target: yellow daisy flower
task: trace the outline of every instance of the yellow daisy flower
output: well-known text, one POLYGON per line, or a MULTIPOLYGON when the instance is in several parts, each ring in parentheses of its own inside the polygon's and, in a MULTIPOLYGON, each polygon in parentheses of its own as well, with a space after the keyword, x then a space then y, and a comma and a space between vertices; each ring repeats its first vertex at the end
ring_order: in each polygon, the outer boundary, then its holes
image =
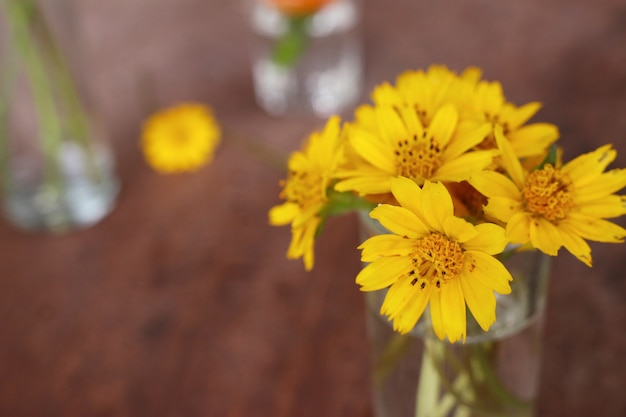
POLYGON ((356 279, 362 291, 375 291, 389 287, 380 312, 393 320, 394 329, 404 334, 414 327, 428 304, 430 316, 435 334, 442 340, 447 337, 451 342, 466 339, 466 305, 480 326, 487 331, 496 319, 496 300, 494 292, 508 294, 511 290, 509 282, 513 279, 505 266, 492 255, 501 253, 506 245, 504 229, 497 225, 488 223, 475 226, 453 215, 453 201, 444 185, 427 181, 421 190, 413 181, 399 176, 391 180, 391 191, 401 206, 381 204, 370 213, 370 217, 377 220, 392 233, 373 236, 358 246, 362 251, 362 261, 370 263, 360 271, 356 279))
POLYGON ((360 118, 347 127, 349 148, 346 152, 346 163, 337 173, 339 181, 334 188, 338 191, 355 191, 361 195, 383 194, 390 192, 390 179, 397 176, 408 177, 420 185, 427 181, 457 182, 467 179, 472 171, 483 169, 491 164, 496 151, 469 151, 481 142, 491 129, 490 125, 486 123, 476 128, 467 129, 458 124, 458 111, 450 104, 446 104, 435 113, 431 122, 427 127, 423 125, 415 111, 407 106, 394 109, 387 106, 380 106, 359 109, 362 113, 367 111, 369 121, 365 124, 359 123, 360 118))
MULTIPOLYGON (((488 122, 494 126, 501 126, 504 135, 511 143, 514 151, 518 158, 524 158, 543 154, 549 146, 559 138, 559 131, 555 125, 547 123, 539 123, 525 124, 528 120, 534 116, 541 107, 541 103, 533 102, 518 107, 506 101, 501 84, 497 82, 479 81, 471 93, 464 95, 465 102, 460 105, 462 118, 476 121, 478 123, 488 122)), ((496 147, 495 139, 492 132, 479 147, 483 149, 491 149, 496 147)))
POLYGON ((220 140, 221 130, 210 109, 202 104, 190 103, 184 103, 155 113, 145 121, 141 138, 141 147, 147 163, 154 169, 162 173, 187 172, 196 170, 211 161, 215 150, 220 140))
POLYGON ((292 259, 303 258, 306 270, 312 270, 314 262, 314 242, 316 232, 322 221, 320 213, 328 201, 327 191, 341 155, 340 150, 341 133, 340 120, 339 116, 333 116, 327 122, 322 132, 314 132, 305 144, 303 151, 294 152, 290 157, 288 163, 288 180, 280 182, 283 187, 280 197, 286 202, 272 208, 269 212, 269 224, 278 226, 291 224, 292 230, 292 239, 287 252, 287 258, 292 259))
POLYGON ((519 162, 511 145, 503 136, 501 129, 496 129, 495 136, 503 156, 503 163, 508 176, 495 172, 474 173, 469 182, 489 199, 484 211, 496 219, 506 223, 506 232, 511 243, 525 244, 529 242, 534 247, 549 255, 556 256, 562 246, 588 266, 592 266, 591 249, 585 240, 616 243, 623 242, 626 233, 626 229, 603 219, 616 217, 626 214, 626 196, 612 194, 626 187, 626 169, 615 169, 604 173, 605 168, 616 158, 616 151, 607 144, 594 151, 580 156, 560 167, 547 164, 533 171, 526 171, 519 162))

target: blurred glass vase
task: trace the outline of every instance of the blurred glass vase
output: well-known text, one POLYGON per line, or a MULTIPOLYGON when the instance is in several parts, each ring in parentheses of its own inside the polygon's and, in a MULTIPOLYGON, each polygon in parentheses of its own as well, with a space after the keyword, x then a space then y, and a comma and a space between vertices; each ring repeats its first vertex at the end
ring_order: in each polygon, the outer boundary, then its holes
POLYGON ((255 37, 252 47, 252 68, 255 94, 258 105, 271 115, 283 115, 289 113, 313 113, 321 117, 339 113, 357 100, 360 92, 362 75, 361 41, 359 31, 360 9, 358 0, 254 0, 251 21, 255 37))
MULTIPOLYGON (((72 73, 68 60, 52 32, 51 18, 59 18, 46 12, 36 0, 4 0, 1 9, 1 46, 0 147, 0 161, 4 213, 8 220, 19 228, 33 231, 64 232, 92 225, 104 217, 113 207, 119 186, 114 173, 114 161, 110 148, 88 113, 77 76, 82 74, 78 71, 72 73)), ((54 13, 69 11, 57 4, 55 9, 49 9, 54 13)))

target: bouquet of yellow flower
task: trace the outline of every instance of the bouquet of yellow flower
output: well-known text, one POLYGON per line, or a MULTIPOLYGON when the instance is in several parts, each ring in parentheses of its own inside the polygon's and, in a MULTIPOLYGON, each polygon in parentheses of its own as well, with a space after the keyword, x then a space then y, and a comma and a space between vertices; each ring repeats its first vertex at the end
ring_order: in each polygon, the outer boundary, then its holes
POLYGON ((496 321, 497 300, 505 299, 516 279, 504 260, 529 252, 556 256, 562 246, 587 266, 593 265, 588 241, 623 243, 626 229, 605 219, 626 215, 626 197, 614 194, 626 186, 626 169, 605 170, 617 155, 609 144, 564 163, 558 146, 559 130, 553 124, 528 122, 542 106, 535 101, 518 107, 506 100, 500 83, 483 80, 481 70, 472 67, 458 74, 443 66, 432 66, 425 71, 408 71, 398 75, 395 84, 383 83, 372 90, 372 103, 356 108, 354 120, 342 124, 338 116, 330 117, 322 131, 311 134, 301 150, 292 154, 280 197, 285 201, 268 212, 271 225, 291 225, 292 239, 286 255, 289 259, 302 258, 307 271, 314 267, 314 243, 328 217, 352 211, 367 213, 370 235, 359 247, 365 265, 355 278, 362 291, 382 293, 380 313, 392 321, 397 337, 383 349, 383 368, 399 361, 406 339, 425 318, 440 344, 427 341, 417 388, 415 416, 473 415, 478 410, 504 415, 529 415, 529 407, 509 395, 488 366, 499 346, 492 342, 478 346, 461 360, 447 349, 457 342, 466 343, 469 324, 476 324, 486 333, 496 321), (455 368, 455 377, 446 377, 446 368, 455 368))

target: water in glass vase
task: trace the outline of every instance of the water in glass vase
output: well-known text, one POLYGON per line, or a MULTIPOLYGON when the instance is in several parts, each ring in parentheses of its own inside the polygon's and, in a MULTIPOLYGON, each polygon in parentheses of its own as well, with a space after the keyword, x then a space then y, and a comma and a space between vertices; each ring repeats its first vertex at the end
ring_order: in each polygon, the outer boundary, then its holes
POLYGON ((30 153, 23 158, 17 158, 11 162, 10 174, 5 176, 4 210, 7 217, 15 224, 25 230, 45 230, 53 232, 63 232, 89 226, 97 222, 112 210, 119 190, 119 183, 113 174, 114 166, 113 156, 107 147, 92 143, 89 149, 70 142, 61 143, 60 149, 53 161, 55 166, 54 170, 46 169, 46 165, 37 155, 30 153))
POLYGON ((252 14, 252 24, 256 37, 253 47, 253 78, 257 104, 272 115, 311 112, 321 117, 336 113, 357 101, 361 84, 361 47, 358 31, 359 11, 355 0, 338 0, 332 1, 313 15, 297 18, 286 16, 267 2, 260 0, 255 2, 252 14))
POLYGON ((433 333, 427 316, 423 317, 413 331, 405 336, 393 331, 390 323, 378 313, 383 294, 368 294, 368 330, 371 338, 373 403, 376 417, 532 417, 534 410, 534 402, 538 388, 543 308, 537 305, 530 305, 519 300, 528 300, 527 296, 502 298, 498 300, 497 321, 487 333, 481 331, 468 314, 468 337, 465 344, 440 341, 433 333))

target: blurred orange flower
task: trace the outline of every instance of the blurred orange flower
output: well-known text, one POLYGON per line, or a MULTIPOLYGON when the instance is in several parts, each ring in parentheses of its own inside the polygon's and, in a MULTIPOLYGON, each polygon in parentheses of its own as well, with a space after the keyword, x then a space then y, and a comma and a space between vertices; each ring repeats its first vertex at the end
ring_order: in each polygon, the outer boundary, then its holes
POLYGON ((317 11, 333 0, 268 0, 272 5, 280 10, 284 13, 288 15, 305 15, 313 13, 317 11))

